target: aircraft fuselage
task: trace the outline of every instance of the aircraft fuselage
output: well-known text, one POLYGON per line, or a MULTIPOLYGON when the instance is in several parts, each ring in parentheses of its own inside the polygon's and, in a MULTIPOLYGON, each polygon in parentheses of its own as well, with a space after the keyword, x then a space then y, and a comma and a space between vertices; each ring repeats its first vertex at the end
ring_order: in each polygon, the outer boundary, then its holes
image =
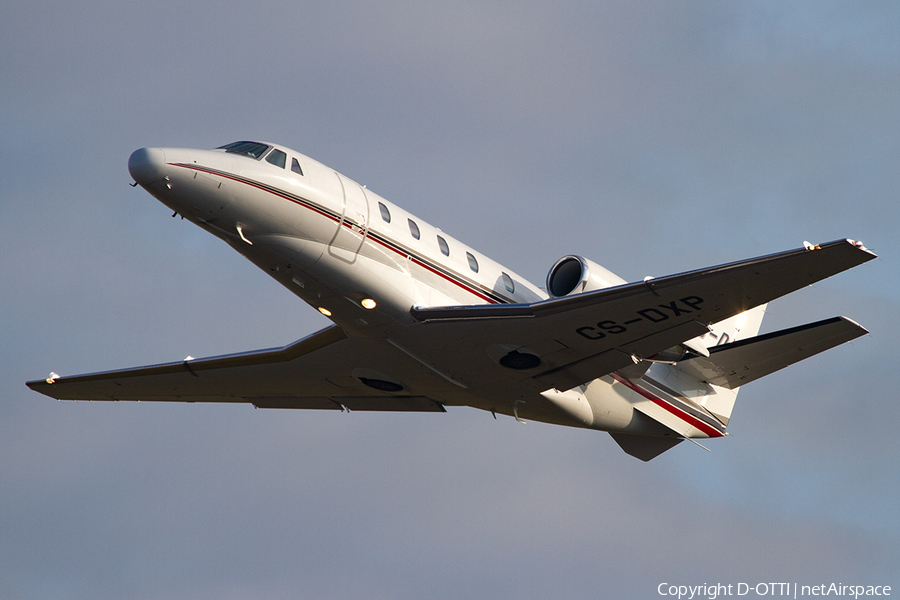
POLYGON ((306 156, 282 147, 274 148, 285 153, 285 168, 263 160, 216 150, 157 148, 137 150, 128 163, 135 180, 167 207, 219 237, 347 331, 368 336, 383 336, 382 329, 416 325, 410 314, 411 307, 505 303, 527 303, 547 298, 547 294, 520 276, 339 173, 306 156), (374 301, 374 309, 363 306, 363 300, 374 301), (303 174, 289 168, 295 160, 303 174))

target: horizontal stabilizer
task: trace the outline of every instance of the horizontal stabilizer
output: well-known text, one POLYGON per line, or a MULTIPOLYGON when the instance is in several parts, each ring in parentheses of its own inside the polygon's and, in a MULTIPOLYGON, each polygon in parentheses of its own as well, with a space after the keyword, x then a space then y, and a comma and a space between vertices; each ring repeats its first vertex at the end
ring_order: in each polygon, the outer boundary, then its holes
POLYGON ((698 357, 679 362, 677 368, 686 374, 699 380, 729 389, 733 389, 819 353, 868 333, 866 329, 846 317, 836 317, 821 321, 710 348, 710 357, 698 357))

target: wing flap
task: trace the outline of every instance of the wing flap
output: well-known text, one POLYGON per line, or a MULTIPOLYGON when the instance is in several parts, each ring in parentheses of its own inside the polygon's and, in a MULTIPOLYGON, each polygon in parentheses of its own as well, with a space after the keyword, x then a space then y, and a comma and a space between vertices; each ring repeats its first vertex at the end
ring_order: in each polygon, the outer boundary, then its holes
POLYGON ((606 374, 634 364, 630 354, 621 351, 617 349, 612 349, 534 376, 534 380, 544 389, 554 388, 558 390, 568 390, 598 377, 597 373, 606 374))
POLYGON ((686 339, 690 339, 706 333, 708 329, 706 325, 692 321, 645 337, 625 344, 618 348, 612 349, 537 375, 533 378, 547 388, 552 387, 561 390, 567 390, 598 377, 633 365, 636 358, 651 356, 658 352, 660 348, 669 348, 686 339))
POLYGON ((321 397, 249 397, 245 399, 258 408, 298 409, 323 409, 361 411, 429 412, 447 412, 442 404, 424 396, 336 396, 331 398, 321 397))
POLYGON ((697 357, 678 363, 677 368, 696 379, 729 389, 733 389, 819 353, 868 333, 866 329, 846 317, 836 317, 711 348, 709 358, 697 357))

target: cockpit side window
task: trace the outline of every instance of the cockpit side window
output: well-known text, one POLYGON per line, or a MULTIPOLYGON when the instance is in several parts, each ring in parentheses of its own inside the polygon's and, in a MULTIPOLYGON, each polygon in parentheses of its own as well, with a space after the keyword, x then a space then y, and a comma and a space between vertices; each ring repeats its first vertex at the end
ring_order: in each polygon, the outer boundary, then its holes
POLYGON ((291 170, 296 173, 302 176, 303 172, 298 160, 294 157, 292 157, 291 170))
POLYGON ((268 150, 270 146, 261 143, 249 141, 238 141, 218 147, 217 149, 222 149, 229 153, 237 154, 247 156, 258 160, 268 150))
POLYGON ((286 164, 286 154, 282 151, 277 149, 273 149, 266 158, 266 161, 272 164, 281 168, 285 168, 286 164))

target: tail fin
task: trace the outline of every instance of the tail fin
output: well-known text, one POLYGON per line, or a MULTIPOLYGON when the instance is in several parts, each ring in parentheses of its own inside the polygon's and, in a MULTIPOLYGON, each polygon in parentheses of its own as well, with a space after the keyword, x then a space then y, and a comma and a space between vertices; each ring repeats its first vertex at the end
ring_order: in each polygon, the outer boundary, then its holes
POLYGON ((730 419, 740 386, 823 351, 866 334, 865 328, 844 317, 837 317, 764 335, 757 335, 766 307, 762 305, 735 317, 713 324, 710 333, 690 341, 689 347, 705 349, 710 356, 697 356, 672 364, 656 363, 631 379, 622 371, 614 375, 617 381, 630 388, 648 390, 665 404, 678 407, 683 414, 674 419, 670 416, 677 411, 659 410, 661 403, 647 402, 634 404, 635 410, 671 429, 677 436, 654 437, 616 433, 610 434, 627 453, 646 461, 667 450, 685 438, 722 436, 730 419))
POLYGON ((708 349, 756 336, 760 328, 767 304, 763 304, 727 319, 714 324, 710 328, 711 332, 698 339, 708 349))
MULTIPOLYGON (((716 348, 722 348, 727 345, 756 336, 766 313, 766 303, 714 324, 710 328, 710 332, 700 338, 700 342, 713 354, 716 348)), ((737 398, 738 388, 721 388, 709 385, 705 391, 710 392, 694 398, 695 402, 706 409, 724 425, 728 425, 734 405, 737 398)), ((697 378, 696 374, 684 369, 683 363, 679 363, 672 368, 678 370, 681 377, 688 376, 695 381, 699 379, 700 383, 706 378, 697 378)), ((694 382, 690 389, 698 389, 694 382)))
POLYGON ((667 387, 705 409, 724 425, 728 425, 737 396, 738 387, 723 387, 708 383, 708 379, 696 369, 685 368, 686 365, 693 365, 696 360, 712 360, 712 356, 718 354, 717 349, 722 349, 741 340, 745 340, 756 336, 760 328, 767 304, 763 304, 725 320, 713 324, 710 328, 710 332, 693 340, 694 344, 703 346, 710 354, 710 358, 700 357, 679 362, 675 365, 654 365, 655 376, 663 378, 667 387))
POLYGON ((708 347, 709 357, 696 356, 671 366, 665 380, 668 385, 704 408, 724 425, 728 424, 740 386, 819 353, 868 333, 866 329, 846 317, 836 317, 763 335, 757 335, 762 316, 761 306, 741 314, 747 318, 732 323, 730 319, 714 325, 710 336, 718 341, 708 347))

